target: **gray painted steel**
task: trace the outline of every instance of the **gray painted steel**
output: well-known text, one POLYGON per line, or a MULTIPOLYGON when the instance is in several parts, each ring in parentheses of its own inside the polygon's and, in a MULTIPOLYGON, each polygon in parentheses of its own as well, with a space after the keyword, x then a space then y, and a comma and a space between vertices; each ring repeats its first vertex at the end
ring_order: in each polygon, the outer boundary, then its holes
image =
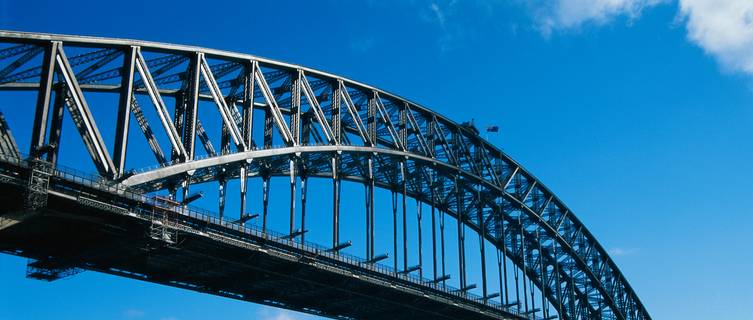
MULTIPOLYGON (((53 96, 67 106, 100 174, 109 181, 145 193, 168 189, 174 195, 181 191, 185 200, 191 184, 213 181, 220 183, 220 214, 224 213, 227 179, 242 179, 240 220, 245 213, 246 181, 250 176, 265 179, 264 218, 266 228, 267 179, 272 176, 290 176, 291 188, 291 239, 306 234, 295 230, 296 181, 311 177, 332 178, 335 203, 333 248, 340 247, 338 216, 340 180, 359 181, 370 187, 371 204, 367 206, 366 259, 376 259, 373 249, 373 187, 381 187, 430 205, 433 225, 435 209, 456 218, 494 246, 507 275, 507 258, 516 265, 516 289, 520 270, 524 295, 515 301, 509 296, 507 278, 498 280, 505 291, 484 298, 484 302, 499 295, 502 304, 526 304, 526 314, 567 319, 651 319, 647 311, 613 260, 584 225, 551 190, 498 148, 481 138, 473 124, 459 124, 414 102, 362 83, 305 67, 250 55, 196 47, 131 40, 0 31, 0 63, 10 61, 0 74, 0 90, 30 90, 38 92, 30 155, 34 158, 57 154, 59 138, 47 130, 48 116, 55 113, 51 106, 53 96), (134 113, 157 159, 165 158, 151 128, 165 131, 172 153, 169 160, 157 160, 152 168, 126 168, 130 112, 134 113), (89 110, 82 92, 106 92, 118 95, 118 104, 111 107, 118 116, 117 123, 96 123, 89 110), (222 124, 221 152, 215 152, 210 139, 203 135, 197 111, 200 100, 215 105, 215 119, 203 119, 222 124), (148 96, 160 118, 156 125, 138 117, 141 107, 135 101, 134 95, 148 96), (110 155, 97 126, 117 126, 114 157, 110 155), (254 126, 253 110, 264 111, 263 126, 254 126), (542 301, 526 296, 530 280, 542 301), (196 144, 203 144, 208 156, 196 156, 196 144), (167 106, 162 97, 175 97, 175 107, 167 106), (254 141, 254 131, 262 132, 265 141, 254 141), (74 49, 80 54, 67 57, 65 52, 74 49), (557 309, 551 315, 543 305, 557 309)), ((461 291, 467 290, 465 280, 465 228, 458 228, 461 291)), ((433 240, 433 270, 437 270, 437 240, 433 240)), ((486 296, 486 283, 495 279, 486 279, 481 285, 486 296)), ((446 281, 434 271, 435 281, 446 281)), ((405 273, 417 270, 404 265, 405 273)), ((32 125, 11 123, 10 127, 32 125)), ((430 269, 421 265, 419 272, 430 269)))

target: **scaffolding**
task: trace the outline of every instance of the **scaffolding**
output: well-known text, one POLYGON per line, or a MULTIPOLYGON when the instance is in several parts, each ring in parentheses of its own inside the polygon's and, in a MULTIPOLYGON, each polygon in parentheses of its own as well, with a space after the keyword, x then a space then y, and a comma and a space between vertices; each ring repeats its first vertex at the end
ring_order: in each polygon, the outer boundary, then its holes
POLYGON ((158 196, 153 199, 155 204, 152 208, 151 223, 149 230, 149 235, 152 239, 166 243, 168 245, 176 244, 178 235, 176 228, 171 228, 170 215, 175 215, 181 207, 181 204, 171 199, 158 196))
POLYGON ((24 209, 27 211, 34 211, 45 208, 47 205, 47 194, 50 178, 54 170, 52 164, 44 161, 34 160, 30 162, 31 171, 30 169, 29 177, 24 200, 24 209))
POLYGON ((29 259, 27 263, 26 274, 26 278, 46 281, 50 282, 56 280, 69 277, 84 271, 83 269, 75 267, 68 267, 57 265, 51 260, 39 260, 29 259))

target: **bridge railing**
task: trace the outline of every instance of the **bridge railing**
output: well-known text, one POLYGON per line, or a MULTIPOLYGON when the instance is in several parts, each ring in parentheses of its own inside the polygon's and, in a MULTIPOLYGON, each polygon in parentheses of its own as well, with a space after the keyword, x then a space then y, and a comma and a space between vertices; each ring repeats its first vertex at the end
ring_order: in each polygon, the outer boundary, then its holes
MULTIPOLYGON (((263 230, 261 226, 251 223, 246 225, 219 218, 217 213, 204 209, 190 206, 176 205, 172 211, 183 216, 227 229, 246 236, 237 236, 229 232, 223 232, 222 235, 240 241, 256 245, 247 235, 273 242, 277 245, 290 248, 293 253, 305 253, 335 261, 379 274, 397 278, 414 284, 441 292, 446 295, 452 296, 529 319, 543 319, 529 314, 523 314, 517 307, 507 307, 498 302, 489 300, 475 294, 466 292, 452 286, 440 283, 435 283, 432 279, 424 278, 414 274, 400 272, 391 267, 377 263, 369 263, 366 259, 350 254, 332 251, 321 245, 307 241, 303 242, 292 239, 287 234, 268 229, 263 230)), ((146 219, 151 219, 153 212, 143 208, 151 206, 165 207, 164 201, 160 204, 155 196, 150 196, 133 190, 121 184, 113 183, 95 175, 72 168, 57 165, 52 172, 54 177, 82 186, 114 194, 143 204, 128 208, 118 208, 124 212, 134 213, 146 219)), ((30 168, 30 161, 0 154, 0 161, 30 168)), ((50 187, 77 196, 81 196, 81 190, 77 190, 58 184, 51 184, 50 187)))

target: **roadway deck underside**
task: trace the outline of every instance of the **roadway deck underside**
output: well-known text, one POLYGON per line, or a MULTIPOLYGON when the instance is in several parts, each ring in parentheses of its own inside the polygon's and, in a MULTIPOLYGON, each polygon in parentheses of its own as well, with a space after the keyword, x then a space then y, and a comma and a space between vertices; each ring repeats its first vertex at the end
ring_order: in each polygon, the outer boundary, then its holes
MULTIPOLYGON (((224 236, 232 233, 213 224, 194 221, 189 217, 173 217, 181 223, 173 225, 165 239, 154 236, 155 222, 127 212, 119 214, 92 205, 83 199, 96 198, 103 199, 104 195, 94 190, 77 190, 78 196, 57 192, 49 192, 46 208, 32 212, 22 209, 19 199, 26 195, 26 186, 2 182, 0 186, 0 201, 6 204, 0 213, 0 251, 30 258, 28 277, 51 280, 83 270, 91 270, 223 296, 332 317, 366 319, 504 319, 512 317, 468 303, 459 303, 437 292, 354 268, 343 267, 281 241, 248 236, 243 239, 224 236)), ((112 202, 128 202, 121 198, 112 202)))

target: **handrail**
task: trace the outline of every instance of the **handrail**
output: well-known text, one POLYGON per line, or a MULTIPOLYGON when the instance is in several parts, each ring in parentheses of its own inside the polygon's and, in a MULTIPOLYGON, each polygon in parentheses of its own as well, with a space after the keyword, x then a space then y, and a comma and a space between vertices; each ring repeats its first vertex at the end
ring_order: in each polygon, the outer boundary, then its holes
MULTIPOLYGON (((273 242, 278 246, 291 247, 297 250, 312 254, 380 274, 392 277, 396 277, 402 280, 474 303, 481 304, 491 308, 527 319, 544 319, 540 317, 525 313, 515 307, 507 307, 498 302, 485 299, 478 295, 460 290, 450 285, 435 283, 430 279, 411 274, 402 273, 389 266, 378 263, 367 263, 366 259, 350 254, 338 252, 332 252, 326 247, 309 241, 301 242, 288 239, 286 234, 268 229, 264 231, 261 226, 252 223, 245 225, 225 220, 219 218, 217 213, 201 208, 190 206, 175 206, 171 211, 182 216, 206 222, 212 225, 239 232, 244 235, 260 238, 273 242)), ((143 207, 148 206, 166 209, 165 204, 158 204, 159 200, 154 196, 148 196, 121 184, 106 183, 102 177, 71 168, 58 165, 52 171, 54 177, 63 180, 117 195, 140 203, 128 208, 119 207, 126 212, 133 213, 144 219, 152 219, 153 212, 143 207)), ((16 158, 0 153, 0 162, 10 163, 27 168, 31 168, 29 160, 16 158)), ((221 235, 251 244, 257 245, 247 237, 235 237, 226 232, 221 235)), ((56 191, 78 196, 71 189, 57 188, 56 191)), ((51 184, 49 188, 55 188, 55 184, 51 184)), ((120 206, 109 204, 116 207, 120 206)))

